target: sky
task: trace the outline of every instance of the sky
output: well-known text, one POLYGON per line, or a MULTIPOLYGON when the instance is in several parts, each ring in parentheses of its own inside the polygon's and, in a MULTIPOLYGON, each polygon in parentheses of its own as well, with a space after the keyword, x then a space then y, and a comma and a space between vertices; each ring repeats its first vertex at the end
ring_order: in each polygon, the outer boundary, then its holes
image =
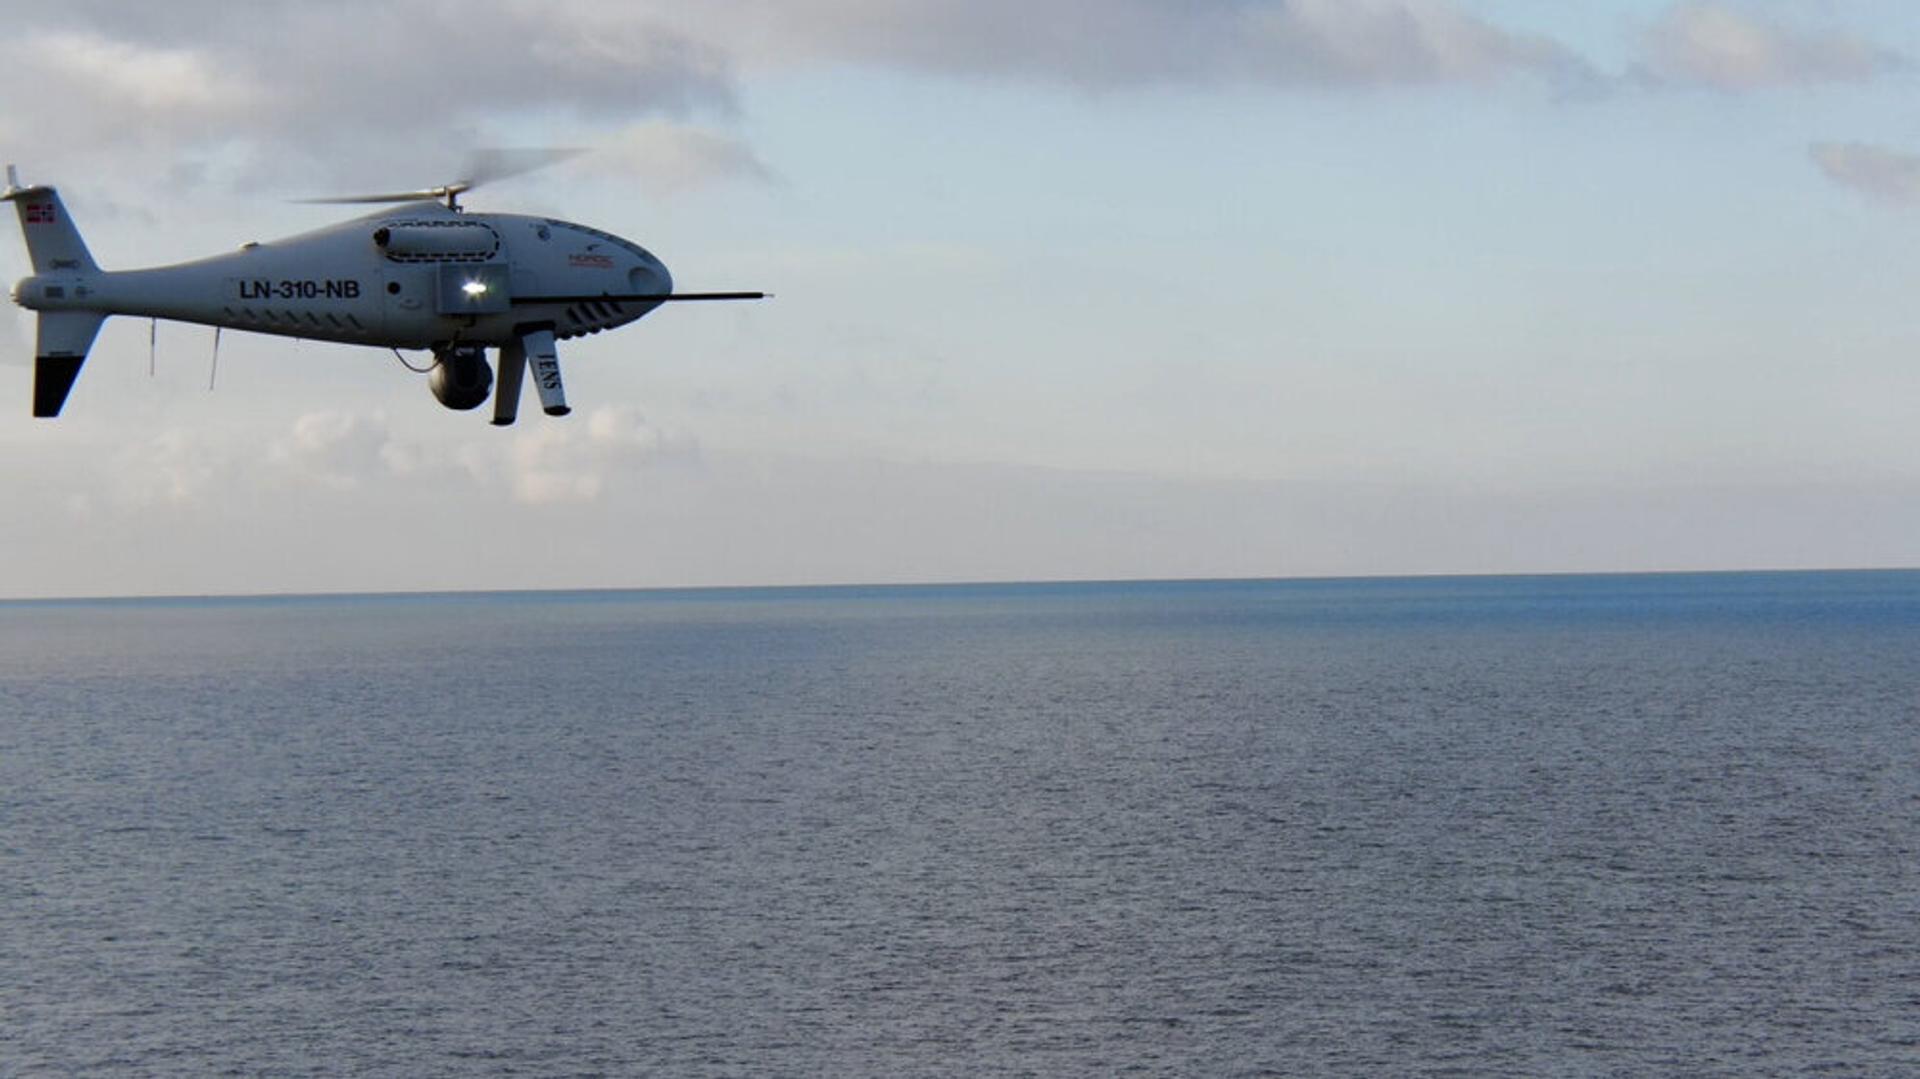
MULTIPOLYGON (((0 322, 0 597, 1920 566, 1920 331, 1907 296, 1920 280, 1920 21, 1894 0, 1614 0, 1575 5, 1508 0, 728 0, 665 2, 22 3, 0 0, 9 35, 0 44, 0 153, 30 181, 56 184, 101 266, 117 270, 186 260, 326 225, 346 215, 299 198, 452 180, 477 147, 582 147, 590 153, 471 193, 468 208, 554 215, 629 237, 664 259, 682 290, 767 289, 762 304, 680 305, 561 350, 574 414, 492 429, 483 413, 448 412, 387 351, 226 333, 211 391, 212 331, 162 322, 150 374, 148 322, 109 320, 60 420, 30 419, 33 314, 0 322)), ((0 274, 31 272, 19 240, 0 240, 0 274)))

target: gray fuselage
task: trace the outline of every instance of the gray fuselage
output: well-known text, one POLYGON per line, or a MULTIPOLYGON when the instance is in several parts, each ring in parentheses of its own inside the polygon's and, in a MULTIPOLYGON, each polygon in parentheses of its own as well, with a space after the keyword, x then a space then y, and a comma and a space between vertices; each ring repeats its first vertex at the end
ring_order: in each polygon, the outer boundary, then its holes
POLYGON ((532 326, 549 326, 557 339, 598 332, 639 319, 654 307, 672 290, 671 276, 659 259, 630 241, 575 223, 524 215, 462 212, 423 200, 281 240, 247 244, 235 252, 176 265, 116 272, 52 266, 16 284, 15 301, 38 312, 69 311, 169 319, 277 335, 385 347, 504 346, 532 326))

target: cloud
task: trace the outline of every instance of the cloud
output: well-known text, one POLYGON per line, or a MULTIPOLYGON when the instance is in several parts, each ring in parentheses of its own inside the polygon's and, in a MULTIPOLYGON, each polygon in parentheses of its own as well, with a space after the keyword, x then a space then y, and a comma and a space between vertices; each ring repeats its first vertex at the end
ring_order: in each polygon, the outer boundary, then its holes
POLYGON ((192 431, 175 428, 162 430, 143 444, 127 447, 114 454, 109 462, 108 477, 116 504, 133 510, 157 505, 182 506, 201 502, 213 490, 224 488, 231 477, 232 463, 216 444, 192 431))
POLYGON ((1583 60, 1547 38, 1512 34, 1442 3, 1365 0, 1298 0, 1249 19, 1249 54, 1242 63, 1258 81, 1339 85, 1427 84, 1488 82, 1520 72, 1582 82, 1593 74, 1583 60))
POLYGON ((584 423, 546 424, 524 431, 514 439, 506 461, 506 481, 516 500, 531 505, 593 502, 599 500, 623 473, 655 463, 698 460, 699 446, 688 438, 672 436, 648 424, 636 410, 622 406, 607 406, 593 410, 584 423))
POLYGON ((240 492, 307 490, 353 493, 387 480, 402 484, 442 478, 459 470, 424 448, 397 441, 383 412, 365 416, 335 411, 321 411, 299 415, 281 435, 262 437, 249 430, 219 432, 175 427, 164 428, 139 444, 120 447, 102 457, 101 487, 111 493, 111 504, 127 511, 159 506, 200 506, 215 496, 240 492))
POLYGON ((72 0, 15 11, 0 50, 0 95, 35 107, 10 110, 0 123, 14 159, 46 169, 100 173, 107 188, 175 176, 190 187, 311 195, 429 184, 447 179, 475 146, 525 143, 528 129, 565 131, 564 142, 607 146, 604 168, 622 168, 661 195, 719 181, 770 181, 775 171, 726 126, 741 111, 741 75, 852 66, 1103 91, 1157 87, 1251 86, 1348 89, 1493 84, 1521 75, 1575 88, 1601 81, 1584 60, 1553 39, 1507 30, 1449 0, 854 0, 715 0, 705 3, 496 0, 345 0, 327 5, 176 0, 163 6, 72 0))
POLYGON ((159 7, 90 3, 54 5, 14 13, 7 42, 0 43, 0 93, 37 106, 10 114, 15 136, 39 157, 58 151, 121 155, 135 149, 176 158, 211 158, 259 183, 290 183, 309 175, 325 181, 391 184, 394 169, 448 168, 499 123, 556 116, 627 122, 645 115, 731 114, 736 93, 724 54, 639 13, 594 4, 539 5, 508 0, 391 4, 354 0, 326 5, 262 3, 238 6, 183 0, 159 7), (373 163, 377 177, 336 163, 342 159, 373 163))
POLYGON ((632 489, 632 478, 641 471, 665 465, 690 465, 703 459, 697 440, 653 426, 634 408, 612 404, 559 421, 536 416, 508 434, 483 424, 413 439, 394 427, 385 413, 320 410, 298 414, 283 426, 206 429, 168 426, 133 444, 95 447, 66 459, 87 474, 71 476, 69 485, 106 493, 103 509, 135 514, 152 509, 204 509, 214 502, 290 498, 316 504, 392 505, 452 498, 484 505, 511 501, 534 506, 596 502, 632 489))
POLYGON ((1920 205, 1920 157, 1871 144, 1855 142, 1822 142, 1809 147, 1810 157, 1828 178, 1879 202, 1902 206, 1920 205))
POLYGON ((1732 91, 1835 82, 1863 82, 1906 66, 1907 61, 1899 54, 1849 34, 1784 26, 1709 0, 1696 0, 1675 5, 1646 33, 1643 43, 1648 57, 1635 72, 1642 81, 1654 85, 1693 86, 1732 91))
POLYGON ((134 6, 95 0, 16 11, 0 53, 0 93, 37 106, 9 113, 14 141, 43 156, 48 145, 80 150, 107 141, 173 158, 205 158, 263 184, 306 178, 391 184, 394 170, 440 166, 514 121, 611 125, 617 139, 671 149, 677 179, 765 175, 767 169, 738 142, 686 128, 633 126, 644 119, 727 118, 739 109, 738 71, 861 65, 971 77, 1019 79, 1101 89, 1138 86, 1251 84, 1284 87, 1363 87, 1491 82, 1521 73, 1561 80, 1592 77, 1586 63, 1556 41, 1502 29, 1446 0, 873 0, 723 0, 697 5, 642 0, 619 4, 517 0, 230 4, 201 0, 134 6), (383 173, 370 177, 337 159, 372 160, 383 173))
POLYGON ((625 471, 662 461, 691 459, 699 453, 692 440, 672 437, 649 425, 637 411, 623 406, 605 406, 567 421, 529 423, 507 440, 489 428, 479 438, 437 447, 398 439, 384 413, 361 415, 338 411, 318 411, 297 417, 288 433, 271 441, 264 463, 276 488, 292 482, 342 493, 368 490, 377 484, 391 491, 450 485, 497 490, 503 485, 516 501, 530 505, 592 502, 601 498, 625 471))
POLYGON ((405 439, 395 431, 386 414, 323 410, 300 414, 277 433, 247 427, 215 432, 166 427, 141 442, 102 455, 97 481, 115 509, 132 512, 158 507, 202 507, 212 500, 242 492, 257 498, 272 493, 313 498, 389 501, 462 491, 487 497, 507 495, 528 505, 596 500, 622 468, 696 455, 691 441, 671 438, 645 424, 629 410, 611 406, 567 421, 528 426, 509 439, 484 426, 471 436, 438 442, 405 439))
POLYGON ((240 113, 247 98, 265 92, 239 74, 220 66, 205 52, 191 48, 151 47, 108 37, 94 30, 45 31, 24 35, 19 53, 36 79, 69 78, 77 89, 115 108, 143 115, 182 112, 240 113))
POLYGON ((1586 79, 1591 73, 1583 60, 1550 39, 1507 32, 1442 0, 1213 0, 1174 4, 1151 0, 816 0, 793 3, 737 0, 683 9, 708 32, 717 30, 751 63, 764 66, 846 62, 963 76, 1008 77, 1102 89, 1140 86, 1245 84, 1345 87, 1487 82, 1523 72, 1559 79, 1586 79))
POLYGON ((540 505, 595 501, 605 487, 603 475, 585 469, 579 442, 563 428, 543 427, 518 435, 514 442, 510 465, 510 485, 516 501, 531 505, 540 505))
POLYGON ((185 510, 157 503, 76 526, 71 513, 83 512, 55 466, 14 477, 9 498, 35 511, 0 518, 0 596, 250 593, 254 592, 609 587, 657 585, 1457 573, 1490 573, 1909 565, 1920 524, 1920 488, 1910 481, 1698 484, 1669 477, 1642 488, 1565 484, 1500 492, 1466 479, 1435 485, 1199 480, 1026 467, 715 453, 695 472, 650 476, 645 498, 613 499, 617 480, 608 476, 603 502, 586 507, 514 505, 496 495, 378 484, 331 500, 285 485, 203 499, 185 510))
POLYGON ((357 488, 367 479, 383 474, 399 475, 420 470, 418 452, 396 447, 385 414, 364 417, 336 411, 322 411, 299 416, 289 434, 272 442, 266 460, 292 476, 331 489, 349 491, 357 488))
POLYGON ((733 138, 681 124, 664 121, 649 121, 626 127, 602 141, 601 147, 589 160, 589 169, 634 179, 654 197, 672 196, 688 190, 728 181, 774 183, 776 174, 745 143, 733 138))

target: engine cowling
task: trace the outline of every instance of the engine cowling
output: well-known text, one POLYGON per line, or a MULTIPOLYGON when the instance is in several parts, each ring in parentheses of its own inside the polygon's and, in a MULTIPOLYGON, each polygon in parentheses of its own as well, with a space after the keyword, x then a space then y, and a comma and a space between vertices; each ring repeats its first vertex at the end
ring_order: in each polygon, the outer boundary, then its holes
POLYGON ((461 220, 432 220, 409 222, 394 222, 381 226, 372 233, 373 242, 392 260, 401 262, 442 261, 466 262, 490 260, 499 252, 501 238, 491 227, 481 222, 461 220))
POLYGON ((434 395, 443 406, 455 410, 471 410, 486 402, 491 391, 493 377, 484 349, 476 347, 435 349, 436 363, 429 375, 429 385, 434 395))

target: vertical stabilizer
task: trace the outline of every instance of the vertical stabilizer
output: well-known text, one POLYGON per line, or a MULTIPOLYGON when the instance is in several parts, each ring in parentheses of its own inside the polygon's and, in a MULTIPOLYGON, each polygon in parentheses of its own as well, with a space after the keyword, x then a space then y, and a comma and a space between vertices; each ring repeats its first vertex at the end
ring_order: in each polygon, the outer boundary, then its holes
POLYGON ((15 203, 35 273, 72 272, 96 272, 98 268, 55 189, 49 186, 18 187, 13 167, 8 166, 8 186, 0 198, 15 203))
POLYGON ((34 385, 33 416, 43 418, 58 416, 100 327, 106 316, 98 313, 78 311, 53 311, 39 313, 34 385))
MULTIPOLYGON (((98 268, 55 189, 49 186, 20 186, 15 166, 6 166, 6 189, 0 192, 0 201, 14 202, 35 274, 97 274, 98 268)), ((106 315, 97 312, 60 310, 39 313, 32 415, 46 419, 59 415, 106 315)), ((64 285, 47 287, 46 294, 51 295, 64 285)))

